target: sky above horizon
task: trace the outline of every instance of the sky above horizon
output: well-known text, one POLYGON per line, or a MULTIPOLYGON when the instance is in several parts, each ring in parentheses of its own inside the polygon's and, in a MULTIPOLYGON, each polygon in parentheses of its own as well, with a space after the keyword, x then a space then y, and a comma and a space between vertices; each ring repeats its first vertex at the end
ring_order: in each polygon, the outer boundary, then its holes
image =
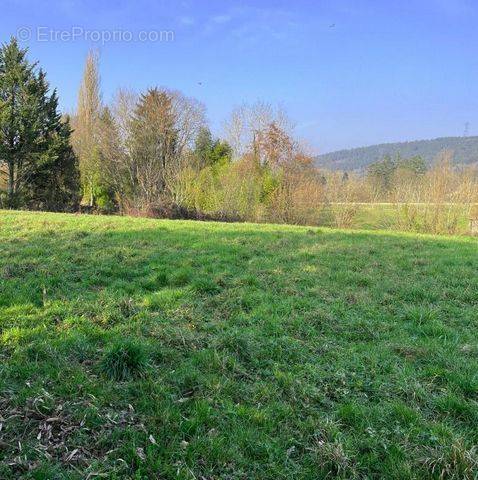
POLYGON ((478 2, 474 0, 437 0, 407 1, 337 0, 333 2, 317 0, 276 1, 178 0, 98 1, 88 0, 3 0, 0 21, 0 42, 4 42, 16 34, 22 45, 29 47, 29 58, 37 61, 46 70, 51 86, 57 88, 63 111, 74 110, 85 58, 90 48, 99 49, 103 99, 108 102, 120 86, 140 91, 155 85, 176 89, 203 102, 213 131, 220 135, 222 123, 236 105, 263 100, 287 109, 296 127, 296 133, 310 144, 316 153, 388 142, 463 135, 468 122, 468 135, 478 135, 478 2))

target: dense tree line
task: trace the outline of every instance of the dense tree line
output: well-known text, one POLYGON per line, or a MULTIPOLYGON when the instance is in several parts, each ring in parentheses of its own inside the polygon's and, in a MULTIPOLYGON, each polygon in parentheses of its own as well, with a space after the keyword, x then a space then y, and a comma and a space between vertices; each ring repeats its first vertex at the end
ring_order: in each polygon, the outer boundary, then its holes
MULTIPOLYGON (((337 226, 349 226, 357 212, 356 204, 362 202, 387 202, 410 205, 422 204, 439 205, 441 210, 429 210, 424 230, 452 231, 454 218, 444 206, 450 204, 470 205, 476 201, 477 185, 476 173, 472 168, 457 170, 446 153, 432 168, 421 156, 386 156, 369 166, 365 174, 318 169, 314 158, 294 134, 294 128, 286 113, 263 102, 237 107, 224 124, 224 139, 213 137, 206 122, 204 105, 178 91, 154 86, 141 94, 121 88, 110 103, 102 100, 98 55, 92 52, 87 57, 76 110, 70 119, 59 114, 56 91, 50 93, 44 72, 26 59, 26 53, 14 39, 0 50, 0 171, 4 180, 0 200, 5 207, 71 211, 80 208, 87 211, 136 215, 295 223, 321 225, 326 208, 337 226)), ((412 207, 404 209, 405 223, 412 227, 417 218, 412 207)))
POLYGON ((139 94, 121 89, 109 105, 102 102, 97 54, 89 53, 79 94, 77 111, 72 120, 74 128, 72 141, 79 160, 82 202, 85 208, 139 215, 180 216, 234 220, 267 220, 297 222, 313 221, 310 217, 319 199, 319 176, 310 156, 306 154, 294 138, 286 114, 260 102, 252 106, 242 106, 234 111, 226 125, 227 139, 214 138, 207 125, 203 105, 177 91, 156 87, 139 94))

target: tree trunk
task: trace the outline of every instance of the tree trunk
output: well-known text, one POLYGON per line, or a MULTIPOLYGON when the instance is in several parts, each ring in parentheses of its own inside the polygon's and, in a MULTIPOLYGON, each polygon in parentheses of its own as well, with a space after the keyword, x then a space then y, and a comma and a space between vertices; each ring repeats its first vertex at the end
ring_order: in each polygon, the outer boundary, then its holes
POLYGON ((92 207, 94 206, 94 202, 93 187, 93 182, 94 181, 90 180, 89 185, 90 195, 89 206, 92 207))
POLYGON ((15 163, 13 162, 8 162, 8 173, 7 196, 7 205, 10 209, 14 207, 15 183, 15 163))

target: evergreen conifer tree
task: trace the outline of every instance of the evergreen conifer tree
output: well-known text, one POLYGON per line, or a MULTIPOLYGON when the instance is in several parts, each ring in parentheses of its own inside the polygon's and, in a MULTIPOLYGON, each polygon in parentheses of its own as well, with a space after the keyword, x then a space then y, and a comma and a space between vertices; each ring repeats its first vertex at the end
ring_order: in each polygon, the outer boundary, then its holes
POLYGON ((29 63, 26 56, 28 50, 20 48, 16 39, 12 38, 10 42, 0 47, 0 169, 7 172, 7 191, 6 206, 10 208, 26 207, 53 210, 75 209, 77 203, 78 179, 77 162, 70 145, 71 131, 68 120, 63 120, 58 112, 58 98, 55 90, 49 95, 49 86, 44 72, 33 64, 29 63))

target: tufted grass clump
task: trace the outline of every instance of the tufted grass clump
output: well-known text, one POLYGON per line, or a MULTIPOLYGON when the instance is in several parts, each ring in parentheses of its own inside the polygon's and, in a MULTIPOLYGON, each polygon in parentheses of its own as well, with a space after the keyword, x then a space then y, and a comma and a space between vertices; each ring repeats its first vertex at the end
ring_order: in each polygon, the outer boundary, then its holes
POLYGON ((122 381, 143 376, 145 374, 148 364, 148 356, 146 350, 143 345, 133 340, 128 339, 114 343, 105 353, 101 362, 101 370, 106 376, 113 380, 122 381))

